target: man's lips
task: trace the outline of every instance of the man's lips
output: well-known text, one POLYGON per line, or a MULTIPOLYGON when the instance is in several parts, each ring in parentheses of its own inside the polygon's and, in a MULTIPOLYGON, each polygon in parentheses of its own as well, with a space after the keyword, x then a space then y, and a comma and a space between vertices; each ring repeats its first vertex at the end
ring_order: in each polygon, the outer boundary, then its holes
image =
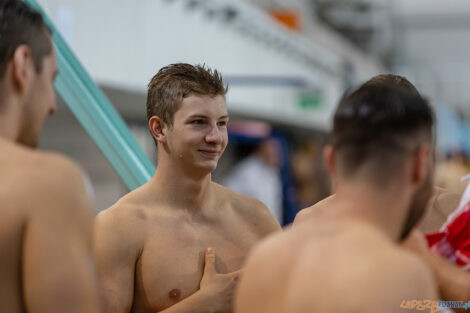
POLYGON ((198 151, 202 153, 204 155, 210 157, 215 157, 219 155, 219 150, 203 149, 199 149, 198 151))

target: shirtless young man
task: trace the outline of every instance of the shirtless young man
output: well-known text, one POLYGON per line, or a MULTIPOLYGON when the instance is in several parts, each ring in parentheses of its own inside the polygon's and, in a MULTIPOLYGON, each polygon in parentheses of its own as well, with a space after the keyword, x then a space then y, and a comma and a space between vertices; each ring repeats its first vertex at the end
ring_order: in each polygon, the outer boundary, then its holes
POLYGON ((94 313, 100 311, 92 259, 92 232, 93 210, 88 199, 80 170, 74 163, 62 156, 34 150, 44 118, 56 110, 53 82, 57 69, 50 33, 39 14, 18 0, 0 0, 0 199, 0 311, 9 313, 24 312, 69 312, 94 313))
POLYGON ((226 89, 219 74, 204 67, 185 64, 174 64, 163 68, 154 76, 149 85, 147 104, 147 114, 150 130, 158 148, 158 168, 153 178, 146 184, 125 196, 113 206, 99 214, 95 223, 95 250, 102 287, 102 296, 106 312, 112 313, 137 312, 195 313, 202 312, 232 312, 232 295, 245 256, 253 244, 268 234, 281 228, 266 206, 255 199, 240 195, 211 181, 211 173, 214 169, 227 144, 227 127, 228 117, 225 100, 226 89))
POLYGON ((325 149, 325 160, 335 183, 336 194, 330 201, 328 210, 278 235, 272 236, 256 247, 250 255, 236 295, 235 312, 244 313, 268 313, 393 312, 402 312, 401 303, 405 300, 436 300, 437 290, 429 269, 418 257, 398 247, 397 242, 405 237, 421 216, 432 189, 432 150, 431 145, 433 114, 427 103, 420 96, 389 83, 395 76, 382 76, 372 79, 340 103, 334 118, 333 145, 325 149))

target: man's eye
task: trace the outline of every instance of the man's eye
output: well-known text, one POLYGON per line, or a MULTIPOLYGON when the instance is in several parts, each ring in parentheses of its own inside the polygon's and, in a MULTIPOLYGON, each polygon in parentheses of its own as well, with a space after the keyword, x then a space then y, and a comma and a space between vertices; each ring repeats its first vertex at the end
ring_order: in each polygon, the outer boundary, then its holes
POLYGON ((201 119, 196 119, 198 120, 194 120, 190 123, 193 124, 199 125, 203 123, 203 120, 201 119))
POLYGON ((218 121, 218 126, 226 126, 227 124, 227 122, 225 121, 220 121, 219 123, 218 121))

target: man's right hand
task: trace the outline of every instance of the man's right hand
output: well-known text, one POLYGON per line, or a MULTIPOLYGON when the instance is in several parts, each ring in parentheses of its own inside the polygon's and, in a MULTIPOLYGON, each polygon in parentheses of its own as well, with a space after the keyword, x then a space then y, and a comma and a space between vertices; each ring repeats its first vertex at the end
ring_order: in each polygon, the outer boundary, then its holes
POLYGON ((240 277, 242 270, 237 271, 225 274, 218 274, 215 268, 215 253, 214 248, 210 247, 205 250, 205 264, 203 276, 200 283, 200 292, 205 295, 210 302, 209 305, 213 312, 233 312, 233 304, 232 306, 234 292, 236 284, 240 277))

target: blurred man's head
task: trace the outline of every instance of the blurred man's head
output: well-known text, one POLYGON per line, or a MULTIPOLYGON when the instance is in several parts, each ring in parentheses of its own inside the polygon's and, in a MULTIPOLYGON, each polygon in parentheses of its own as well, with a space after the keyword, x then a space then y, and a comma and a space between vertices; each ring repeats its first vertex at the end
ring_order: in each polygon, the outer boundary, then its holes
POLYGON ((16 121, 18 128, 15 140, 29 146, 36 146, 38 135, 45 117, 55 111, 55 95, 53 83, 57 70, 50 32, 39 13, 28 7, 22 0, 0 0, 0 95, 2 99, 0 103, 0 114, 4 115, 21 107, 21 118, 16 121), (11 101, 18 108, 7 107, 6 102, 11 101))
POLYGON ((402 237, 406 236, 411 229, 419 220, 423 213, 432 190, 433 163, 432 140, 432 131, 434 120, 433 112, 426 100, 421 97, 414 86, 403 77, 392 75, 382 75, 373 78, 364 84, 357 90, 341 101, 334 116, 333 137, 333 145, 337 175, 345 181, 365 180, 375 187, 385 192, 390 184, 396 183, 396 178, 409 168, 411 163, 411 171, 417 171, 416 184, 416 190, 410 202, 408 216, 403 226, 402 237))
POLYGON ((263 161, 269 166, 275 168, 279 168, 281 164, 281 147, 279 141, 274 137, 269 137, 269 138, 262 140, 258 145, 256 152, 263 161))

